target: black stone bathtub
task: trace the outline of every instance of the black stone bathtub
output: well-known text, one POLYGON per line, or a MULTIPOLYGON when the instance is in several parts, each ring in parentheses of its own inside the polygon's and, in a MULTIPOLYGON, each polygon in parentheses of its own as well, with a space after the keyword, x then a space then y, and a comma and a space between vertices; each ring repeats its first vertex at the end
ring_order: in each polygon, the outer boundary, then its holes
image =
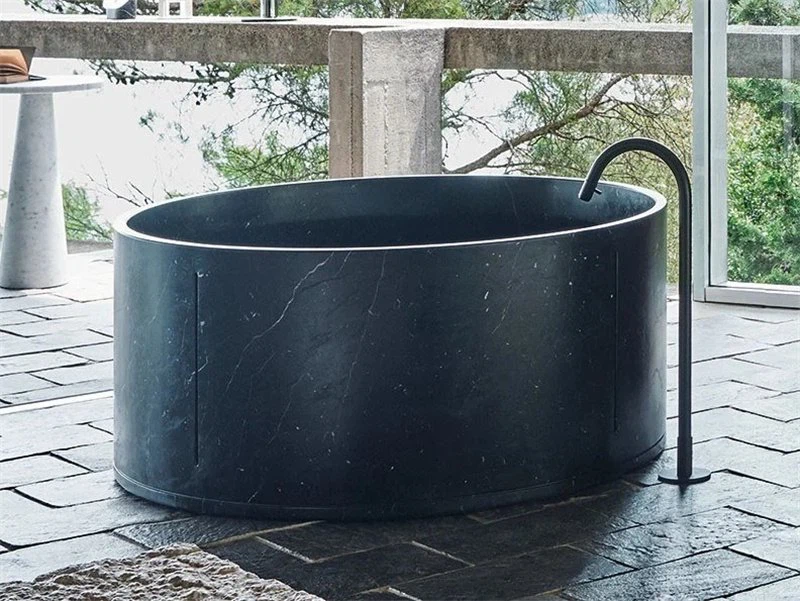
POLYGON ((117 223, 115 241, 115 470, 118 483, 135 494, 168 505, 200 512, 282 518, 382 518, 466 511, 528 499, 558 496, 607 480, 649 461, 663 450, 665 430, 665 200, 646 190, 608 183, 591 204, 578 200, 578 180, 523 177, 432 176, 330 181, 251 188, 181 199, 141 209, 117 223))

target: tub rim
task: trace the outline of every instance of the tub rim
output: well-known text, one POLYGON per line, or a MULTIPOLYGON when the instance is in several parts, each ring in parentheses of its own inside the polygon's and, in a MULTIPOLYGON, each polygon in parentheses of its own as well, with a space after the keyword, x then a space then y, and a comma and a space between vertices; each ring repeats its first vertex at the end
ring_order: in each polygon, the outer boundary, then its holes
MULTIPOLYGON (((653 200, 653 206, 643 212, 621 219, 590 226, 529 235, 466 241, 401 245, 315 247, 258 246, 227 244, 212 244, 167 238, 144 233, 134 229, 129 225, 129 221, 139 214, 167 204, 184 202, 198 196, 281 187, 311 185, 327 182, 338 182, 414 179, 468 178, 475 177, 498 180, 504 178, 582 182, 582 179, 573 177, 496 174, 410 174, 351 178, 336 178, 233 188, 212 192, 191 194, 144 206, 128 211, 116 218, 112 226, 114 234, 142 241, 193 249, 262 252, 299 252, 304 253, 363 252, 368 251, 379 252, 409 250, 425 250, 468 247, 515 243, 595 231, 623 225, 645 219, 665 209, 667 202, 664 196, 658 192, 644 187, 601 179, 600 184, 639 193, 653 200)), ((576 195, 575 202, 584 202, 576 195)))

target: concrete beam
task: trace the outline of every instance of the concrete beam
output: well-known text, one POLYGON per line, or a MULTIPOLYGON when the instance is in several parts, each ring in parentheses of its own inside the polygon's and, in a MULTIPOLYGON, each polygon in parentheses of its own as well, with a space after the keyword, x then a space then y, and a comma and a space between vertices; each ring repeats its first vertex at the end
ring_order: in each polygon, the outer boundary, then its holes
POLYGON ((432 28, 387 28, 370 29, 333 30, 330 35, 329 49, 330 71, 330 176, 335 178, 400 174, 440 173, 442 157, 441 136, 441 80, 444 52, 444 30, 432 28))
MULTIPOLYGON (((328 36, 333 29, 406 27, 443 29, 445 33, 445 68, 494 68, 691 75, 691 26, 642 23, 528 22, 506 21, 314 19, 266 23, 243 22, 240 18, 211 18, 197 17, 189 19, 141 17, 131 21, 109 21, 101 16, 57 16, 36 14, 10 17, 0 16, 0 38, 4 45, 37 45, 39 56, 90 59, 95 58, 210 62, 233 61, 304 65, 323 65, 328 63, 328 36)), ((800 27, 773 28, 732 25, 728 30, 728 69, 731 76, 800 78, 800 27)))

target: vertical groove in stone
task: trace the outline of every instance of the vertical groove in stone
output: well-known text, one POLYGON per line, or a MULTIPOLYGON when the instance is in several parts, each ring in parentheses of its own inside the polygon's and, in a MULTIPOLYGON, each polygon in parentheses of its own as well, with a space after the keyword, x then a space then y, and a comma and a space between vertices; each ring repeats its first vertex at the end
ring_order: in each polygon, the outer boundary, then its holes
POLYGON ((615 250, 614 267, 614 306, 615 304, 614 317, 615 321, 614 328, 614 359, 613 382, 613 394, 612 411, 613 429, 615 433, 619 430, 618 415, 618 406, 619 354, 619 325, 620 321, 619 316, 619 252, 615 250))
POLYGON ((194 278, 194 298, 195 320, 195 341, 194 364, 194 405, 193 409, 194 417, 194 460, 195 466, 199 466, 199 367, 200 320, 200 274, 195 271, 194 278))

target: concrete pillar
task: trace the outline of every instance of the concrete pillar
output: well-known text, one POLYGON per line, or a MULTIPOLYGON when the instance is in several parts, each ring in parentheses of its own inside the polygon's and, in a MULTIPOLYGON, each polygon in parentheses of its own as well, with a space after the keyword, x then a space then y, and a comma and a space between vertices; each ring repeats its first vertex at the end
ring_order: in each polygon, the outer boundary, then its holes
POLYGON ((20 101, 14 153, 12 164, 5 224, 0 255, 0 287, 20 289, 53 287, 64 284, 67 279, 67 253, 61 184, 59 174, 52 93, 22 94, 20 101))
POLYGON ((404 174, 421 174, 440 173, 442 158, 441 127, 441 78, 444 54, 444 30, 432 28, 373 28, 365 29, 331 30, 329 40, 330 98, 330 176, 334 178, 404 174))

